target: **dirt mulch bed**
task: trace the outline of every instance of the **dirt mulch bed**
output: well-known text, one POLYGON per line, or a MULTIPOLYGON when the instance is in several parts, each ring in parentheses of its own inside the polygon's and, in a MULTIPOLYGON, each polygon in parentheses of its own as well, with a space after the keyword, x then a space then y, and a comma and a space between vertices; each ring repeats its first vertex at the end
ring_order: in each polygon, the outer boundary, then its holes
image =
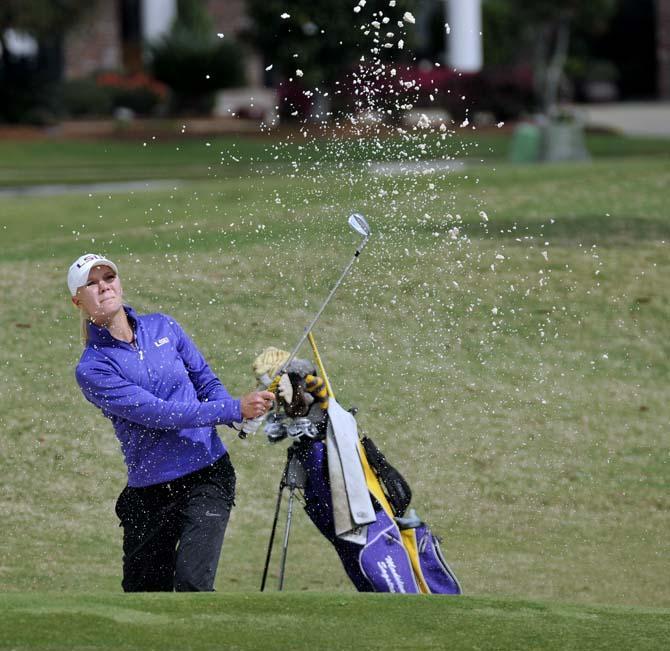
POLYGON ((126 121, 112 120, 70 120, 47 126, 0 125, 0 140, 21 140, 25 141, 71 139, 75 140, 82 139, 141 139, 156 135, 162 138, 181 138, 190 136, 245 135, 262 135, 259 121, 234 118, 181 118, 179 119, 135 119, 126 121))

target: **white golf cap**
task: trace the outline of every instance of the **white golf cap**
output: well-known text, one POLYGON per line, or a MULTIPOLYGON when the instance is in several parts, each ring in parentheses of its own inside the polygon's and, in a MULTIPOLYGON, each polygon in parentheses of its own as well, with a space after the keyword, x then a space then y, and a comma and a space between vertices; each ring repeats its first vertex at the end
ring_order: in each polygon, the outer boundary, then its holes
POLYGON ((114 270, 114 272, 118 274, 117 266, 113 262, 102 256, 92 253, 88 253, 83 255, 74 262, 69 269, 67 279, 68 287, 72 296, 75 296, 78 288, 86 284, 88 280, 89 271, 94 267, 99 266, 108 266, 114 270))

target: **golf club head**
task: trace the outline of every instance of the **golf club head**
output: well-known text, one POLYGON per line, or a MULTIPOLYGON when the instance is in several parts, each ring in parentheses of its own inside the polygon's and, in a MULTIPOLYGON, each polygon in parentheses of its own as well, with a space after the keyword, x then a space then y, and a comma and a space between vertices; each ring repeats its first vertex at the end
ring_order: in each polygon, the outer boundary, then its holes
POLYGON ((348 219, 349 226, 363 237, 368 238, 370 235, 370 229, 368 224, 365 218, 359 213, 352 213, 348 219))

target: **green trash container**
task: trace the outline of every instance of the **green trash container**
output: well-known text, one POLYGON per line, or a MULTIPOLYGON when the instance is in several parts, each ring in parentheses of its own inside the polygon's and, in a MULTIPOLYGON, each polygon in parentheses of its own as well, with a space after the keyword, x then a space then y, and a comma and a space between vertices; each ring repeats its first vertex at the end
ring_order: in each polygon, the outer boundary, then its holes
POLYGON ((565 161, 588 161, 590 157, 585 144, 584 129, 581 123, 573 120, 555 120, 547 124, 543 131, 543 160, 552 162, 565 161))
POLYGON ((517 163, 530 163, 540 161, 542 139, 540 128, 534 124, 526 123, 520 123, 514 130, 509 152, 509 161, 517 163))

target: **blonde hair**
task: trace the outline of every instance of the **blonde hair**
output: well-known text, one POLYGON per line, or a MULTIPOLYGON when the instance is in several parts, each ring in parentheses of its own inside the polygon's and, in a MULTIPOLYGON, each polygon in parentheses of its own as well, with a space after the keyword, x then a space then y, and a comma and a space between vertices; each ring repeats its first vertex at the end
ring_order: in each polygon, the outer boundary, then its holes
POLYGON ((79 307, 80 327, 80 337, 82 345, 86 347, 88 340, 88 328, 89 318, 83 309, 79 307))

